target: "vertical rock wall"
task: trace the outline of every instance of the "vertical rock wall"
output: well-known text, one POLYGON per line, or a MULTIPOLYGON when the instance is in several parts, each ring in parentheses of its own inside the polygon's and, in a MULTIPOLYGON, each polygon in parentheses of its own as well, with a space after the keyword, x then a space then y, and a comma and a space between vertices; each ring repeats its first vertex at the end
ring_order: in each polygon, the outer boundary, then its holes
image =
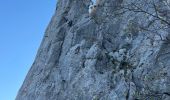
POLYGON ((89 7, 91 3, 91 0, 58 0, 56 11, 46 31, 35 60, 22 86, 17 95, 16 100, 170 100, 170 56, 169 52, 170 48, 169 35, 168 36, 169 30, 169 9, 165 0, 139 0, 99 0, 93 13, 89 14, 89 7), (158 11, 154 10, 158 7, 158 11))

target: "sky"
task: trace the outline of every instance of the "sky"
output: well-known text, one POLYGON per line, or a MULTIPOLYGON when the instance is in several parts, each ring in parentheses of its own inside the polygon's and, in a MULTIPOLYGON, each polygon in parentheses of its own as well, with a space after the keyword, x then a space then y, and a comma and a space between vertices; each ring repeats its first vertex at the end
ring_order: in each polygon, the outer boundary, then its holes
POLYGON ((0 100, 15 100, 16 95, 23 82, 25 77, 33 62, 35 58, 37 51, 39 47, 46 28, 54 12, 56 4, 56 0, 0 0, 0 100))

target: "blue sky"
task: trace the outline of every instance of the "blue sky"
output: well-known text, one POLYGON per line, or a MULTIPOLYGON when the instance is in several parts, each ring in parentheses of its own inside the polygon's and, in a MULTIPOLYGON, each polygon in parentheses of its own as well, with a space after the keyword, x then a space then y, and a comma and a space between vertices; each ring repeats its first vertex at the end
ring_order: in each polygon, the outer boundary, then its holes
POLYGON ((0 0, 0 100, 15 100, 18 90, 23 82, 24 79, 28 71, 32 64, 39 46, 42 39, 42 37, 47 26, 54 12, 56 4, 56 0, 0 0))

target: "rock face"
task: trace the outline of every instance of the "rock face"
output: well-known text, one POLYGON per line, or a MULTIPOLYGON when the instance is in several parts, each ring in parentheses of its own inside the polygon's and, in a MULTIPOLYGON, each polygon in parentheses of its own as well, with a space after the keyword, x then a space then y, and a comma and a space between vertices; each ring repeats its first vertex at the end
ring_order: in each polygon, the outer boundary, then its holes
POLYGON ((39 49, 35 60, 22 86, 17 95, 16 100, 170 100, 170 35, 168 34, 170 31, 169 27, 170 25, 170 0, 98 0, 95 6, 89 14, 89 7, 92 1, 90 0, 58 0, 56 11, 49 25, 46 30, 44 37, 39 49))

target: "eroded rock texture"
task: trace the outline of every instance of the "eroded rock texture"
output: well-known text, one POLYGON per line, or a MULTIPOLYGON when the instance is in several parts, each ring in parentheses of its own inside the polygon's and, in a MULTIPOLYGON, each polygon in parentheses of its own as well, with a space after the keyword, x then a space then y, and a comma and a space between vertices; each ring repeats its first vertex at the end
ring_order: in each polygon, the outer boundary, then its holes
POLYGON ((16 100, 170 100, 170 37, 169 33, 170 19, 170 0, 98 0, 96 5, 89 14, 89 7, 91 3, 91 0, 58 0, 56 11, 47 29, 35 60, 22 86, 17 95, 16 100))

